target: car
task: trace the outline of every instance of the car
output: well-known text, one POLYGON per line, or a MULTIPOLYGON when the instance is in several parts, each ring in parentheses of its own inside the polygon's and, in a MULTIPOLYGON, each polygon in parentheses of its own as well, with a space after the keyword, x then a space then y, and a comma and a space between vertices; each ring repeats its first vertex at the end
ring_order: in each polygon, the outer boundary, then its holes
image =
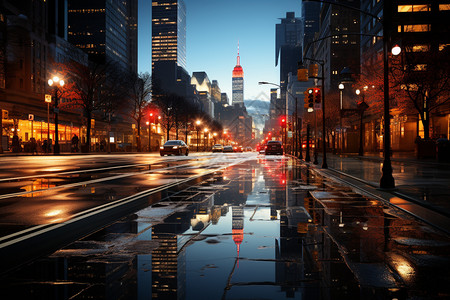
POLYGON ((214 146, 213 144, 212 151, 213 152, 223 152, 224 147, 220 144, 215 144, 214 146))
POLYGON ((160 147, 160 154, 161 156, 168 155, 184 155, 188 156, 189 153, 189 149, 187 145, 184 141, 180 140, 168 140, 164 145, 160 147))
POLYGON ((233 148, 234 152, 243 152, 243 147, 241 146, 234 146, 233 148))
POLYGON ((248 145, 245 149, 245 151, 250 152, 254 150, 249 146, 248 145))
POLYGON ((228 152, 226 153, 232 153, 233 151, 233 147, 231 146, 224 146, 223 151, 224 153, 228 152))
POLYGON ((268 141, 265 148, 265 155, 275 154, 276 155, 283 155, 283 147, 281 141, 268 141))
POLYGON ((265 148, 266 144, 258 144, 256 148, 256 151, 260 153, 260 154, 264 154, 265 152, 265 148))

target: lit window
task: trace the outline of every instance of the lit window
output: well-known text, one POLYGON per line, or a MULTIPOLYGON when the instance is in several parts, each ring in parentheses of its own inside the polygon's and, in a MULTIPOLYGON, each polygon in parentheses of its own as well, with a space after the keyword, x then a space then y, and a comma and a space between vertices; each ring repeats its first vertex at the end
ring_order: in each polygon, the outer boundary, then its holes
POLYGON ((430 49, 430 45, 422 44, 416 44, 418 45, 407 46, 406 49, 407 52, 428 52, 430 49))
POLYGON ((431 25, 429 24, 415 24, 413 25, 403 25, 398 27, 398 29, 400 33, 403 26, 403 32, 425 32, 430 31, 431 27, 431 25))
POLYGON ((415 65, 413 70, 416 71, 426 71, 427 67, 427 65, 425 64, 419 64, 415 65))
POLYGON ((439 11, 446 11, 450 10, 450 4, 439 4, 439 11))
POLYGON ((399 13, 408 12, 424 12, 431 11, 431 4, 425 4, 421 5, 398 5, 398 11, 399 13))
POLYGON ((450 44, 439 44, 439 51, 443 51, 445 48, 450 46, 450 44))

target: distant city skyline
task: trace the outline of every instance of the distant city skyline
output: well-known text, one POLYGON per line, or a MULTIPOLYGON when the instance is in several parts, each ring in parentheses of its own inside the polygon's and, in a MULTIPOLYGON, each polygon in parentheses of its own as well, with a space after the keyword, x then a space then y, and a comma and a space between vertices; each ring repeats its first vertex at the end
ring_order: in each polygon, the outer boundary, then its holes
MULTIPOLYGON (((227 93, 230 99, 232 94, 232 71, 236 63, 236 48, 239 41, 241 62, 242 66, 245 70, 244 91, 245 99, 259 99, 269 101, 270 97, 270 87, 257 85, 259 81, 266 81, 279 84, 279 68, 275 66, 275 27, 280 18, 284 18, 287 11, 293 11, 297 16, 301 15, 301 1, 295 0, 262 0, 257 2, 230 0, 229 1, 189 0, 186 4, 187 42, 187 66, 186 70, 191 76, 193 72, 205 71, 211 80, 217 80, 222 92, 227 93)), ((151 72, 151 1, 139 0, 138 37, 138 72, 151 72)))

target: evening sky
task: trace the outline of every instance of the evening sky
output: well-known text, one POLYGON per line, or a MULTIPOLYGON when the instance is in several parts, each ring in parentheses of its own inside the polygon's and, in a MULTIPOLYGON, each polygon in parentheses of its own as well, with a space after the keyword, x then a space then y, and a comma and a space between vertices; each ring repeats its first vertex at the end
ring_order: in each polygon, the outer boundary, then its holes
MULTIPOLYGON (((287 11, 295 11, 296 17, 300 17, 301 7, 301 1, 297 0, 185 0, 187 20, 187 70, 190 75, 194 72, 203 71, 207 73, 210 80, 217 80, 222 91, 227 93, 231 101, 232 84, 231 75, 236 62, 238 41, 240 45, 241 64, 244 70, 244 99, 254 99, 269 100, 269 91, 271 87, 266 85, 259 86, 258 81, 266 81, 279 84, 279 67, 275 67, 275 25, 280 23, 280 18, 285 18, 287 11)), ((138 72, 151 72, 151 0, 139 0, 138 33, 138 72)))

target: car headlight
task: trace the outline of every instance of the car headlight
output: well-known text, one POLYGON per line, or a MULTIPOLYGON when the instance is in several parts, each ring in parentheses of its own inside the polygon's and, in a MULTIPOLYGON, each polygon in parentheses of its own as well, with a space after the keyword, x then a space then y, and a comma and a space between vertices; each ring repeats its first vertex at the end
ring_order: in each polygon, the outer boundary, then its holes
POLYGON ((173 149, 178 149, 178 146, 173 146, 173 149))
POLYGON ((160 146, 160 149, 163 150, 165 148, 162 146, 160 146))

